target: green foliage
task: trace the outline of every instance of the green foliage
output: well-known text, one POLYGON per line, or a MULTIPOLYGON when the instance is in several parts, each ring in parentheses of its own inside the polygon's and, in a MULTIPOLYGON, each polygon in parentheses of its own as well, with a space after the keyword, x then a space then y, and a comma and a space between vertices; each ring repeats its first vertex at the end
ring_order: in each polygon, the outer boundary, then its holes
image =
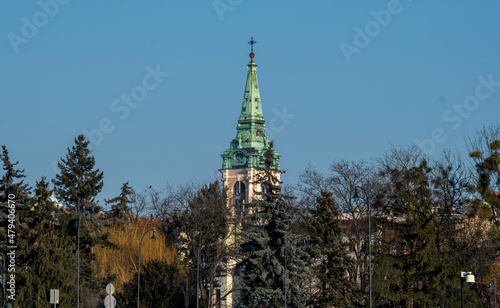
POLYGON ((294 244, 301 238, 290 230, 292 219, 293 206, 285 200, 286 196, 281 195, 280 182, 277 175, 282 172, 273 168, 275 160, 271 144, 264 156, 264 168, 260 169, 255 182, 263 186, 263 192, 259 192, 261 199, 253 200, 248 206, 252 213, 244 218, 249 228, 241 233, 246 241, 241 244, 240 255, 241 260, 236 267, 240 270, 243 286, 239 295, 241 307, 283 307, 286 287, 287 306, 292 307, 305 307, 307 296, 305 290, 311 278, 310 271, 306 266, 309 258, 307 253, 294 244))
POLYGON ((61 158, 61 160, 58 164, 60 171, 56 176, 53 182, 57 196, 68 203, 70 205, 75 206, 79 204, 93 205, 95 202, 95 198, 102 189, 103 185, 103 173, 98 169, 94 170, 95 164, 95 158, 91 155, 92 151, 89 148, 90 141, 86 140, 84 135, 79 135, 75 140, 75 145, 69 148, 65 159, 61 158))
POLYGON ((5 246, 7 242, 7 220, 9 211, 14 211, 11 215, 15 215, 15 232, 22 232, 24 226, 21 222, 21 218, 28 208, 29 196, 30 189, 28 184, 24 182, 25 175, 23 169, 15 169, 19 162, 12 163, 10 158, 9 153, 5 145, 2 145, 2 152, 0 156, 3 163, 3 169, 5 172, 0 180, 0 221, 2 221, 2 227, 0 230, 0 242, 5 246))
POLYGON ((451 187, 465 192, 466 182, 456 183, 457 179, 452 176, 452 170, 446 167, 436 169, 437 176, 433 177, 432 170, 423 159, 417 166, 385 170, 384 175, 388 179, 386 197, 377 201, 387 218, 377 218, 378 223, 381 227, 377 237, 381 240, 375 247, 373 257, 375 267, 373 283, 380 302, 396 307, 404 307, 411 304, 422 308, 429 304, 437 305, 448 297, 450 291, 456 288, 456 275, 460 270, 460 258, 459 254, 467 253, 466 249, 458 249, 452 246, 454 239, 459 238, 459 222, 453 218, 453 211, 462 205, 457 201, 450 202, 462 196, 450 196, 451 187))
MULTIPOLYGON (((140 303, 141 307, 173 308, 184 307, 184 296, 183 291, 179 285, 186 290, 186 276, 182 273, 177 265, 168 263, 163 261, 151 261, 141 267, 140 294, 140 303), (170 283, 161 283, 163 280, 170 283)), ((117 299, 118 307, 137 307, 137 273, 129 282, 125 284, 122 292, 117 294, 117 299)), ((188 290, 190 298, 190 307, 196 307, 195 297, 193 297, 193 287, 188 290)))
POLYGON ((110 219, 114 221, 125 222, 130 222, 133 217, 133 215, 128 204, 132 204, 136 201, 130 197, 134 195, 134 190, 129 185, 128 181, 122 185, 120 195, 112 199, 104 200, 107 205, 111 204, 110 219))
POLYGON ((316 286, 320 289, 315 294, 311 301, 314 307, 354 307, 357 301, 356 297, 357 287, 352 281, 347 278, 348 269, 353 262, 347 253, 347 246, 342 240, 344 230, 340 226, 340 212, 330 192, 321 191, 321 195, 317 199, 315 207, 309 208, 307 214, 303 216, 303 224, 309 235, 309 241, 308 252, 311 257, 311 264, 314 275, 317 280, 316 286))
POLYGON ((475 158, 476 176, 476 190, 479 194, 480 198, 488 204, 491 209, 491 218, 497 226, 500 226, 500 221, 498 216, 500 212, 500 194, 492 192, 492 187, 496 187, 497 190, 500 186, 500 140, 494 140, 489 145, 489 156, 484 158, 482 153, 478 151, 472 152, 470 157, 475 158), (472 154, 477 152, 481 153, 481 155, 472 155, 472 154))
POLYGON ((71 219, 66 213, 59 217, 54 216, 55 206, 49 199, 51 193, 46 180, 43 176, 36 184, 35 195, 30 201, 30 210, 25 213, 23 219, 26 223, 26 228, 18 237, 19 244, 18 257, 19 270, 17 272, 17 286, 24 286, 19 288, 14 307, 33 307, 40 308, 49 306, 49 289, 60 289, 60 304, 64 306, 71 306, 74 292, 74 276, 69 269, 74 264, 75 256, 72 250, 68 248, 70 241, 66 234, 67 223, 71 219))
MULTIPOLYGON (((80 284, 83 290, 87 292, 96 292, 104 286, 106 282, 98 280, 94 272, 93 262, 95 261, 95 257, 93 253, 93 247, 97 244, 109 245, 106 240, 108 234, 99 232, 103 224, 100 221, 80 214, 77 215, 78 209, 87 213, 93 211, 99 212, 101 209, 95 202, 95 198, 102 189, 103 185, 103 173, 98 169, 94 169, 95 165, 95 159, 91 154, 89 147, 89 141, 85 139, 84 135, 79 135, 75 140, 75 145, 69 148, 65 159, 62 158, 58 164, 60 171, 53 180, 54 188, 56 193, 59 198, 67 202, 67 207, 74 212, 72 220, 68 225, 67 234, 72 237, 75 248, 77 240, 78 227, 80 231, 80 284)), ((80 297, 82 301, 83 293, 80 291, 80 297)))

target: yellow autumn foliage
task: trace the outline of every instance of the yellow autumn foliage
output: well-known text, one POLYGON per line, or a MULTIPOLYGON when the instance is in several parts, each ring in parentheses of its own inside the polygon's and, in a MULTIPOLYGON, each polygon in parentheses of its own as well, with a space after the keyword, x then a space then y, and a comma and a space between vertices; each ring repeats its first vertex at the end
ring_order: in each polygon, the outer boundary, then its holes
POLYGON ((169 263, 173 263, 175 259, 175 251, 174 247, 167 247, 164 236, 157 231, 155 235, 157 239, 155 241, 151 240, 152 232, 144 233, 154 228, 154 224, 147 222, 141 222, 125 226, 118 224, 113 225, 110 229, 109 241, 117 245, 119 249, 113 249, 100 246, 93 247, 96 258, 94 265, 95 272, 97 276, 103 278, 113 273, 118 277, 113 282, 118 292, 122 289, 124 283, 129 281, 137 272, 137 268, 139 245, 139 223, 141 227, 143 238, 141 246, 141 267, 153 260, 162 261, 169 263))

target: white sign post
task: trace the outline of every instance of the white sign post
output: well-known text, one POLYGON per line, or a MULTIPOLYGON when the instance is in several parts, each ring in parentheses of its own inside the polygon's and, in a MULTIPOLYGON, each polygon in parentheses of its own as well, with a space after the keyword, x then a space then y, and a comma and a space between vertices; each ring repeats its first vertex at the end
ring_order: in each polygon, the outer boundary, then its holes
POLYGON ((115 308, 116 306, 116 300, 113 295, 107 295, 104 301, 104 304, 106 308, 115 308))
POLYGON ((115 308, 116 306, 116 300, 113 295, 115 293, 115 289, 114 285, 110 283, 106 287, 106 293, 108 294, 110 294, 105 297, 104 304, 106 308, 115 308))
POLYGON ((115 292, 115 288, 113 284, 109 283, 106 287, 106 293, 110 295, 113 295, 115 292))
POLYGON ((54 304, 54 307, 56 307, 56 304, 59 304, 59 290, 57 289, 51 289, 50 292, 50 304, 54 304))

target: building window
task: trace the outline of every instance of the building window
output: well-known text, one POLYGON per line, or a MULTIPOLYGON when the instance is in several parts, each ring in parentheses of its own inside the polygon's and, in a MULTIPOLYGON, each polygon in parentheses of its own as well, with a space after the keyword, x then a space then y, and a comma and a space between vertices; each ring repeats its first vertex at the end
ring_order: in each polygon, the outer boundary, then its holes
POLYGON ((235 183, 234 190, 234 195, 235 215, 237 216, 241 216, 241 215, 244 210, 244 205, 246 198, 246 187, 244 183, 240 181, 239 181, 235 183))
POLYGON ((216 289, 216 299, 217 307, 220 308, 221 306, 221 291, 220 289, 216 289))

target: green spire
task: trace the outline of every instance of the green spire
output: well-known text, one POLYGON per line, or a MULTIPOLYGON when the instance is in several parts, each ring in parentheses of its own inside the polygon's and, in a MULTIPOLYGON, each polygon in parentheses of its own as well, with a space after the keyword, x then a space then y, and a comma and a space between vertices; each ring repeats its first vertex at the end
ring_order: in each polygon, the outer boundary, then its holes
POLYGON ((262 112, 257 76, 257 66, 253 60, 254 54, 253 52, 250 54, 251 60, 247 67, 247 75, 243 100, 240 116, 238 120, 237 130, 238 130, 237 138, 241 138, 243 143, 242 143, 241 147, 246 148, 251 148, 256 147, 262 149, 265 143, 269 141, 265 133, 265 121, 262 112))
MULTIPOLYGON (((247 74, 240 116, 238 120, 236 137, 231 141, 230 148, 225 151, 221 156, 223 157, 223 169, 247 168, 253 168, 261 166, 260 158, 263 157, 264 150, 268 148, 270 142, 265 132, 266 128, 262 110, 257 75, 257 66, 254 61, 253 44, 252 45, 252 51, 250 55, 251 60, 247 66, 247 74)), ((276 159, 275 168, 279 170, 279 160, 280 156, 276 151, 275 155, 276 159)))

